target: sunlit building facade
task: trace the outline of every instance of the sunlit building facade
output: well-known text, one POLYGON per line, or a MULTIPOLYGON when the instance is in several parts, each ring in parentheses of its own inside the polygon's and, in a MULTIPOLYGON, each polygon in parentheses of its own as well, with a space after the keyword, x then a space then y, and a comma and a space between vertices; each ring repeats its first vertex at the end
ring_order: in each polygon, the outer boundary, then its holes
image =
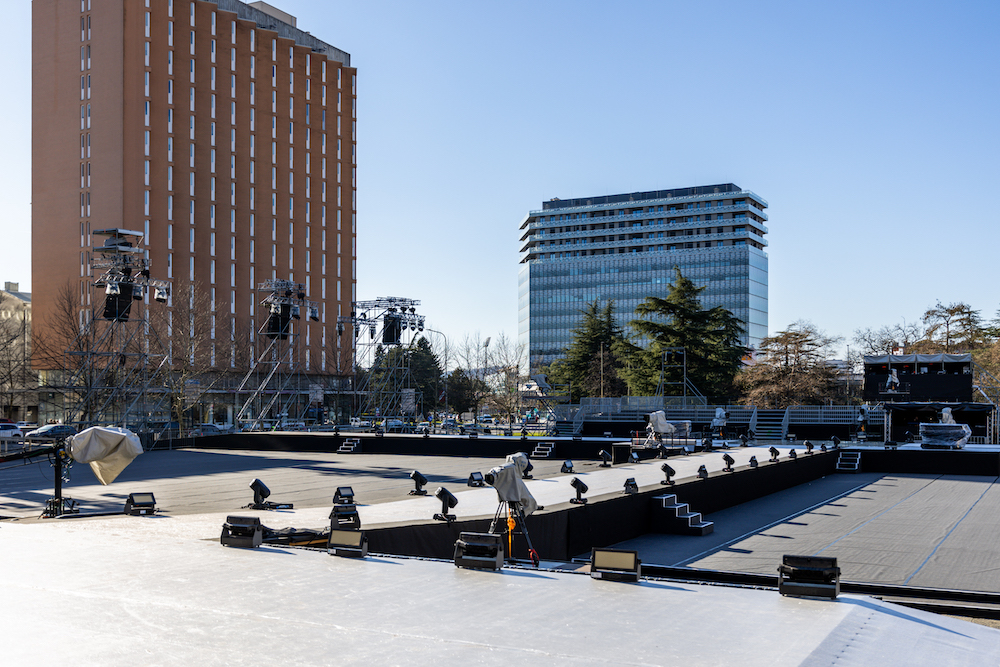
POLYGON ((742 343, 755 348, 768 333, 768 276, 766 200, 732 183, 656 191, 548 201, 538 210, 530 211, 521 223, 519 289, 519 341, 527 347, 532 370, 557 359, 572 341, 572 331, 580 321, 580 311, 594 301, 614 300, 616 317, 623 327, 633 318, 635 307, 648 296, 664 296, 673 280, 675 267, 700 287, 703 307, 723 306, 743 322, 746 332, 742 343))

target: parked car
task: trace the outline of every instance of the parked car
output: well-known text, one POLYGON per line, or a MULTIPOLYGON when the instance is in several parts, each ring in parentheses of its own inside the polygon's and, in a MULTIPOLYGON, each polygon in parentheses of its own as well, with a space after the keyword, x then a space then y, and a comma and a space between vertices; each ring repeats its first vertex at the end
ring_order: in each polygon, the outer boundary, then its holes
POLYGON ((76 429, 72 426, 64 424, 48 424, 26 434, 25 438, 30 441, 47 441, 70 437, 76 435, 76 429))
POLYGON ((20 438, 23 437, 23 432, 16 424, 10 423, 0 423, 0 439, 20 438))
POLYGON ((214 424, 207 423, 205 424, 200 424, 189 432, 189 437, 197 437, 213 435, 220 435, 226 432, 214 424))

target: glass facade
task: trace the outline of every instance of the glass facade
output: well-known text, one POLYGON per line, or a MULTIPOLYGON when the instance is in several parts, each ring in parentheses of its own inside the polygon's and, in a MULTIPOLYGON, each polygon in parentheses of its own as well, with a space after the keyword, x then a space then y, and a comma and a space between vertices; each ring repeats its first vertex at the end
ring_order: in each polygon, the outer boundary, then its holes
POLYGON ((648 296, 665 296, 674 276, 674 266, 701 288, 704 307, 724 306, 745 323, 744 343, 754 348, 767 333, 767 301, 766 200, 733 184, 546 202, 541 210, 531 211, 522 223, 521 269, 519 273, 519 340, 528 347, 531 368, 551 362, 571 343, 571 333, 587 303, 614 299, 616 316, 623 327, 633 318, 635 307, 648 296))

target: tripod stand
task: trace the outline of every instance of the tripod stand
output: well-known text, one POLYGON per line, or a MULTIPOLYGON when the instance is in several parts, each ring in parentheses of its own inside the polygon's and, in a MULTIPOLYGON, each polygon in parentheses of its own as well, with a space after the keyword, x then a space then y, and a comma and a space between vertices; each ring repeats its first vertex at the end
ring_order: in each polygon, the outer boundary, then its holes
POLYGON ((528 548, 528 555, 535 567, 539 566, 539 557, 532 545, 525 521, 525 516, 522 510, 520 502, 514 501, 500 501, 493 520, 488 531, 494 534, 507 534, 507 553, 509 558, 513 558, 513 536, 520 526, 520 533, 524 535, 528 548), (498 525, 505 513, 506 518, 497 531, 498 525))

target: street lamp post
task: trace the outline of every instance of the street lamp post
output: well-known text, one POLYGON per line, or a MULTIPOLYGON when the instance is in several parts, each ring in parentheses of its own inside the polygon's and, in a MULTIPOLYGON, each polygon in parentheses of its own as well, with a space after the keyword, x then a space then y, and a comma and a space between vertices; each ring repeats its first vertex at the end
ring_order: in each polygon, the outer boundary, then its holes
MULTIPOLYGON (((443 369, 444 379, 444 403, 446 411, 448 407, 448 340, 446 335, 439 331, 425 327, 424 330, 437 334, 444 340, 444 356, 445 356, 443 369)), ((435 399, 435 405, 438 403, 435 399)), ((435 409, 435 415, 437 412, 435 409)))

